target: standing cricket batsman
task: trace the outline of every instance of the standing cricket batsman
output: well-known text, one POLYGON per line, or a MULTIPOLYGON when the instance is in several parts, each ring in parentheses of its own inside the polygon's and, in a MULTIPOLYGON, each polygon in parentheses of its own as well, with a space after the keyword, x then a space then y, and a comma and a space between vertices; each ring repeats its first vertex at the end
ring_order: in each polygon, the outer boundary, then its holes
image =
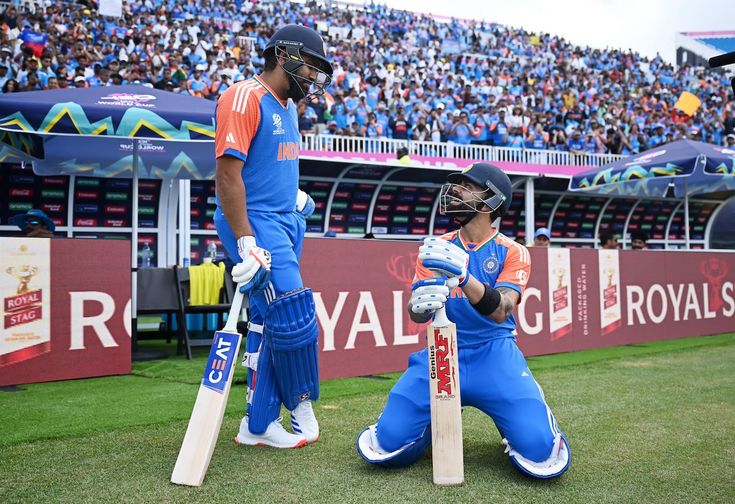
POLYGON ((217 208, 214 219, 219 236, 229 256, 237 263, 232 270, 233 281, 246 284, 240 289, 249 295, 251 310, 244 363, 248 368, 247 411, 234 441, 244 445, 266 445, 278 448, 296 448, 317 441, 320 430, 310 402, 319 396, 317 353, 318 328, 312 292, 303 286, 299 265, 307 217, 314 211, 314 201, 298 188, 300 139, 295 101, 322 95, 331 82, 332 68, 328 61, 324 42, 316 32, 304 26, 288 25, 278 30, 265 47, 265 68, 262 74, 236 84, 226 90, 218 101, 216 113, 216 170, 217 208), (281 426, 279 414, 282 403, 290 410, 294 434, 281 426))
MULTIPOLYGON (((508 176, 495 166, 485 163, 475 163, 460 173, 450 174, 440 193, 440 212, 453 215, 461 229, 443 236, 427 238, 420 248, 408 311, 413 321, 426 323, 440 307, 445 306, 447 316, 456 326, 459 353, 460 393, 462 406, 474 406, 490 416, 501 434, 506 453, 521 471, 538 478, 552 478, 561 475, 570 467, 571 452, 565 437, 560 431, 543 395, 515 341, 514 306, 519 303, 530 276, 530 256, 526 248, 498 232, 492 223, 510 208, 512 189, 508 176)), ((411 355, 408 368, 391 390, 384 410, 376 423, 365 429, 357 438, 357 451, 369 463, 387 467, 404 467, 417 461, 431 442, 428 357, 426 349, 411 355)))

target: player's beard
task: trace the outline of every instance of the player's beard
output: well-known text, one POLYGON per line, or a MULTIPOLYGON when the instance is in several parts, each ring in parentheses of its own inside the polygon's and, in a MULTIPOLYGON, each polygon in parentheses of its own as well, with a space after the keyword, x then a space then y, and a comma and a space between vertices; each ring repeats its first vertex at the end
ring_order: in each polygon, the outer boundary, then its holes
POLYGON ((302 100, 306 95, 306 90, 305 92, 301 84, 299 82, 300 78, 296 77, 289 73, 289 87, 287 93, 287 98, 291 99, 296 103, 302 100))
POLYGON ((463 226, 470 222, 478 213, 476 209, 468 208, 468 204, 474 206, 469 202, 464 202, 459 199, 454 199, 447 207, 447 212, 452 218, 455 225, 463 226))
POLYGON ((462 227, 466 225, 476 217, 478 213, 470 211, 465 212, 452 214, 453 221, 455 225, 462 227))

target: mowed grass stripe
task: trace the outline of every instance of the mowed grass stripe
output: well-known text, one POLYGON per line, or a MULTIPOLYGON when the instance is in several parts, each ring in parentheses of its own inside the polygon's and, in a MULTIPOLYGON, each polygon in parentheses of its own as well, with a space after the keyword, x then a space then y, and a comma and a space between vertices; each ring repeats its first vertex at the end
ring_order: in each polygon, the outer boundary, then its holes
MULTIPOLYGON (((133 375, 25 385, 22 392, 0 394, 2 405, 2 416, 12 428, 0 437, 0 447, 26 441, 78 436, 132 426, 151 425, 190 418, 207 353, 199 350, 193 362, 179 356, 159 361, 135 362, 133 375)), ((715 336, 690 338, 529 358, 529 366, 535 372, 551 369, 575 366, 599 366, 617 359, 635 359, 644 355, 681 351, 704 346, 714 347, 735 344, 735 333, 715 336)), ((322 401, 355 395, 361 397, 370 392, 386 395, 400 373, 392 373, 384 377, 354 378, 325 381, 321 387, 322 401)), ((226 413, 240 418, 245 406, 246 370, 238 364, 226 413)))
MULTIPOLYGON (((138 426, 124 426, 83 436, 18 442, 0 447, 0 502, 100 502, 211 502, 216 501, 275 502, 426 502, 433 499, 460 502, 729 502, 734 501, 735 459, 735 345, 726 338, 715 345, 575 365, 533 370, 572 446, 574 459, 571 471, 559 480, 548 482, 532 480, 517 473, 501 450, 500 438, 488 418, 471 408, 464 411, 466 485, 459 488, 438 488, 432 485, 429 453, 416 465, 401 471, 382 471, 361 461, 354 448, 354 438, 362 427, 373 422, 382 408, 391 380, 356 380, 372 389, 361 395, 338 395, 338 380, 317 407, 324 435, 316 445, 294 451, 235 447, 230 439, 238 427, 240 411, 229 409, 204 487, 198 489, 180 488, 168 483, 194 398, 189 399, 183 419, 138 426)), ((132 384, 122 381, 117 391, 117 401, 132 400, 141 390, 126 390, 132 384)), ((175 401, 196 389, 182 384, 183 390, 170 393, 175 401)), ((120 377, 107 380, 137 380, 134 384, 158 381, 136 377, 120 377)), ((4 403, 16 402, 26 392, 2 396, 4 403)), ((137 409, 127 408, 129 416, 151 419, 137 409)), ((58 402, 63 403, 62 390, 54 388, 58 402)), ((52 425, 36 425, 39 432, 52 425)), ((35 404, 25 411, 32 417, 35 404)), ((77 385, 95 380, 65 383, 77 385)), ((103 421, 89 416, 88 422, 103 421)), ((166 381, 166 388, 178 386, 166 381)))

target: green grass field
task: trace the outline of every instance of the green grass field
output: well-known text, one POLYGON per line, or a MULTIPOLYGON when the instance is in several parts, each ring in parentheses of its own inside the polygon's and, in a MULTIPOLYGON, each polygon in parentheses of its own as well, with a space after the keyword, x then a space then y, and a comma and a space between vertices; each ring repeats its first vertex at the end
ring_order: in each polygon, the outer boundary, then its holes
POLYGON ((300 450, 282 451, 266 448, 242 448, 232 443, 244 405, 244 369, 238 368, 221 435, 202 488, 179 487, 168 483, 197 391, 206 351, 201 349, 191 363, 179 357, 134 364, 133 375, 23 386, 20 392, 0 392, 0 502, 398 502, 444 502, 585 503, 615 502, 634 503, 735 503, 735 333, 532 358, 529 363, 571 445, 574 457, 570 471, 555 481, 535 481, 517 472, 503 453, 500 438, 490 420, 473 408, 463 413, 466 485, 442 488, 432 485, 430 452, 415 466, 390 472, 367 465, 357 454, 353 443, 358 432, 376 418, 397 375, 327 381, 322 384, 322 397, 315 408, 323 430, 319 443, 300 450))

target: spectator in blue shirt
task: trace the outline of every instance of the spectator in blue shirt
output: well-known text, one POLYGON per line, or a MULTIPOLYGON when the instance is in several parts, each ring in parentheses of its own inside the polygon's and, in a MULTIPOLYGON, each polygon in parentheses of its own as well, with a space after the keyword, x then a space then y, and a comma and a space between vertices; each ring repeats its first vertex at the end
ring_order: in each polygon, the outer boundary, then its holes
POLYGON ((548 133, 543 130, 543 126, 540 122, 535 125, 533 130, 528 136, 526 140, 526 146, 532 149, 541 150, 548 149, 548 133))
POLYGON ((369 110, 373 111, 376 109, 378 101, 382 98, 382 91, 378 84, 378 76, 371 76, 368 80, 368 84, 365 91, 366 97, 366 102, 369 110))
POLYGON ((584 153, 585 149, 585 142, 581 135, 581 130, 575 129, 572 134, 567 143, 569 151, 575 154, 580 154, 584 153))
POLYGON ((508 141, 509 131, 505 119, 506 111, 501 109, 498 113, 497 121, 491 124, 490 131, 492 135, 493 145, 498 146, 506 146, 508 141))

